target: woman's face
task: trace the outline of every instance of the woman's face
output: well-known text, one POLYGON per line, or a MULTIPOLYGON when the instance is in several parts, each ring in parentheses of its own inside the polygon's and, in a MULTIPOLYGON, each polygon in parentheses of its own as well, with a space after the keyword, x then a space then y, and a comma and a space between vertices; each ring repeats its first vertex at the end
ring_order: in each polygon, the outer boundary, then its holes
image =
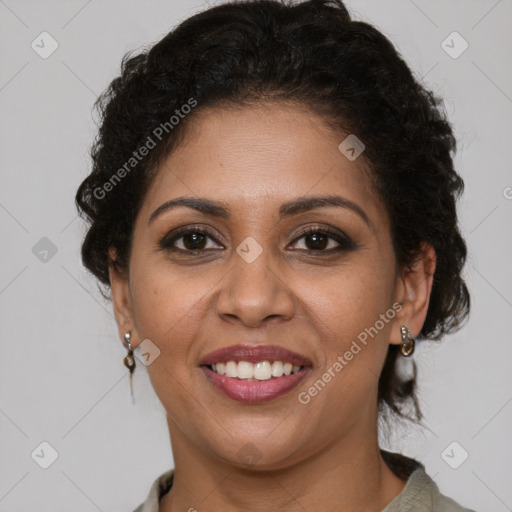
POLYGON ((337 442, 353 442, 375 432, 378 381, 389 343, 400 343, 399 326, 405 323, 416 336, 423 322, 430 289, 420 285, 408 299, 407 281, 398 271, 391 242, 389 218, 364 169, 363 156, 351 161, 337 148, 345 137, 335 133, 318 117, 296 107, 272 104, 263 106, 210 109, 194 114, 185 142, 162 165, 145 198, 136 220, 128 279, 111 269, 115 308, 121 334, 131 329, 134 347, 145 340, 150 380, 168 415, 171 438, 200 449, 202 453, 231 464, 258 463, 261 467, 276 468, 300 461, 337 442), (256 371, 262 380, 240 380, 203 365, 210 353, 237 345, 251 348, 272 345, 302 356, 302 371, 268 379, 273 369, 278 376, 286 367, 272 361, 293 362, 293 356, 273 348, 268 352, 236 350, 211 357, 207 362, 229 363, 230 371, 256 371), (180 197, 220 204, 226 215, 217 215, 185 206, 167 207, 161 206, 180 197), (330 204, 308 208, 293 208, 293 203, 324 196, 339 197, 338 206, 330 204), (269 362, 253 366, 237 362, 247 360, 269 362), (416 293, 425 295, 414 304, 408 300, 416 293), (306 228, 315 228, 319 234, 303 234, 306 228))

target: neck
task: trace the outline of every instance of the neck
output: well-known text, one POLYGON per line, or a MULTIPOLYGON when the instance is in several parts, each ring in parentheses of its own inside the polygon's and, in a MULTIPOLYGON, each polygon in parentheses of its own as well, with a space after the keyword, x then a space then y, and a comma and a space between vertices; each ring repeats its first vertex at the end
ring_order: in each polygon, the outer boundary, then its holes
POLYGON ((172 488, 161 500, 159 512, 175 512, 181 510, 207 512, 222 510, 226 512, 238 512, 242 511, 265 512, 271 509, 278 509, 284 512, 303 512, 307 510, 321 510, 327 512, 381 512, 390 501, 403 490, 406 482, 395 475, 384 462, 378 446, 376 424, 372 432, 361 432, 357 425, 344 438, 297 464, 282 469, 272 470, 244 469, 227 464, 197 448, 176 426, 169 422, 175 465, 175 475, 172 488))

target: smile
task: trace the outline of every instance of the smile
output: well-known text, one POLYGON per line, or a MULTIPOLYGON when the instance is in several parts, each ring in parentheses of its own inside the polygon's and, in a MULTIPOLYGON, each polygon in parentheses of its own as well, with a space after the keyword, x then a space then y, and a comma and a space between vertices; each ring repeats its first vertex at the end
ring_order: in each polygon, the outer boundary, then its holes
POLYGON ((306 357, 279 346, 273 345, 258 345, 240 344, 217 350, 209 354, 201 360, 200 367, 209 382, 224 395, 233 400, 241 402, 253 403, 269 401, 281 397, 294 389, 312 371, 312 363, 306 357))
POLYGON ((210 367, 212 371, 230 378, 237 378, 243 380, 257 380, 261 381, 268 380, 272 378, 278 378, 298 373, 302 367, 296 366, 289 362, 277 361, 272 362, 268 361, 261 361, 256 363, 252 363, 247 361, 241 361, 237 363, 236 361, 229 361, 227 362, 214 364, 210 367))
MULTIPOLYGON (((306 376, 311 371, 311 367, 296 367, 295 371, 290 374, 286 375, 283 367, 283 375, 278 377, 272 377, 261 380, 254 378, 240 378, 237 376, 232 376, 222 375, 208 366, 202 366, 201 369, 209 382, 219 391, 230 399, 240 402, 253 403, 264 402, 276 399, 292 391, 306 376)), ((264 370, 266 373, 268 376, 268 370, 264 370)))

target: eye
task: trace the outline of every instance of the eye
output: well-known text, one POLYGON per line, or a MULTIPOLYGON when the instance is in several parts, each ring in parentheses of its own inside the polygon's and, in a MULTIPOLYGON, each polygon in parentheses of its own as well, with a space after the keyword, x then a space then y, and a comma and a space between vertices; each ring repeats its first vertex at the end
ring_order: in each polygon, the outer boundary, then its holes
MULTIPOLYGON (((189 253, 209 252, 210 250, 223 249, 224 247, 218 243, 214 236, 209 232, 199 228, 189 227, 188 228, 164 237, 159 243, 161 249, 180 252, 189 253)), ((295 239, 292 245, 297 245, 300 240, 304 239, 305 248, 297 248, 314 253, 330 253, 340 251, 348 251, 357 249, 357 244, 347 236, 341 232, 333 231, 323 228, 322 229, 312 227, 302 232, 299 237, 295 239)), ((292 247, 294 250, 298 247, 292 247)))
POLYGON ((214 237, 208 232, 202 229, 188 228, 188 229, 175 233, 170 237, 164 237, 164 239, 160 241, 159 246, 163 249, 189 252, 200 251, 207 251, 218 247, 208 247, 208 241, 216 241, 214 237))
POLYGON ((310 228, 300 234, 302 235, 295 239, 294 244, 297 244, 297 241, 304 239, 306 248, 303 250, 314 252, 322 252, 327 253, 344 250, 347 251, 356 249, 357 245, 347 236, 340 232, 336 232, 326 229, 314 228, 310 228))

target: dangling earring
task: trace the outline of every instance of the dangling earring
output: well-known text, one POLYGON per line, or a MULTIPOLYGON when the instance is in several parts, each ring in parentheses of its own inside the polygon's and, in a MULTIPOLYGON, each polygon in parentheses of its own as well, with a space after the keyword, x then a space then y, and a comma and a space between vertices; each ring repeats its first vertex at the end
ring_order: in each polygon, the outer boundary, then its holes
POLYGON ((402 340, 401 349, 401 354, 406 357, 408 357, 412 355, 414 351, 415 347, 415 341, 410 335, 410 330, 405 326, 401 326, 401 336, 402 340))
POLYGON ((134 371, 135 367, 135 359, 133 355, 133 349, 130 342, 131 338, 131 333, 127 332, 124 337, 125 341, 128 346, 128 353, 123 360, 124 365, 129 369, 130 373, 129 377, 130 379, 130 392, 131 390, 132 403, 135 403, 134 400, 132 380, 132 375, 134 371))

